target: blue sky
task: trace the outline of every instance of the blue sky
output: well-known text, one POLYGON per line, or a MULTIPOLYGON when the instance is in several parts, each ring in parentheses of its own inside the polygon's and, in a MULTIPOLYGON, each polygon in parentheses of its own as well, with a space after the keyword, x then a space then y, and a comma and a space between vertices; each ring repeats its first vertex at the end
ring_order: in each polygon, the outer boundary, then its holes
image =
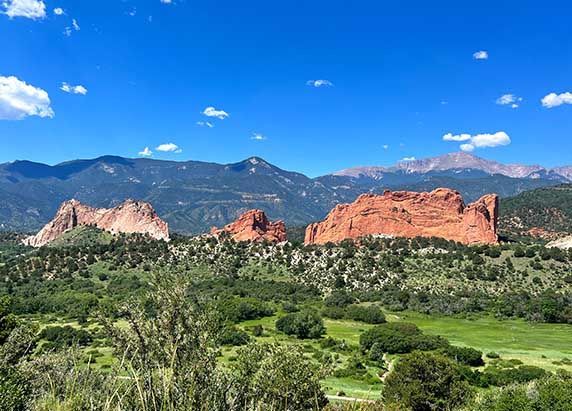
POLYGON ((145 0, 141 1, 0 0, 0 37, 3 46, 0 62, 0 162, 25 159, 50 163, 109 154, 136 157, 147 146, 153 158, 233 162, 256 154, 282 167, 314 176, 356 165, 387 165, 408 157, 421 158, 459 150, 460 144, 477 155, 505 162, 537 163, 548 166, 572 164, 572 87, 572 6, 569 1, 487 1, 472 2, 446 1, 295 1, 201 2, 186 0, 145 0))

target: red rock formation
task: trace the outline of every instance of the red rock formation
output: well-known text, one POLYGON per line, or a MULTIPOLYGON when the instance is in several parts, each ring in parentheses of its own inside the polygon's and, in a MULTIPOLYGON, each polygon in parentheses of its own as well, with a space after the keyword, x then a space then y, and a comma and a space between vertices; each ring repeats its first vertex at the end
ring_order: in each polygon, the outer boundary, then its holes
POLYGON ((286 241, 286 232, 284 223, 282 221, 270 222, 262 210, 254 209, 256 210, 250 210, 241 215, 237 220, 221 229, 214 227, 210 230, 212 235, 218 236, 224 232, 228 233, 235 241, 261 241, 266 240, 272 242, 281 242, 286 241))
POLYGON ((339 205, 332 210, 324 221, 307 226, 305 237, 305 244, 323 244, 329 242, 338 242, 348 238, 353 239, 368 235, 382 234, 401 237, 434 236, 456 241, 466 244, 497 243, 498 196, 494 194, 486 195, 466 207, 460 194, 454 190, 439 188, 429 193, 425 192, 421 193, 402 191, 393 192, 387 191, 382 195, 363 194, 354 203, 339 205))
POLYGON ((94 225, 99 228, 114 233, 141 233, 148 234, 155 239, 169 240, 168 224, 158 217, 150 203, 128 200, 116 207, 110 209, 100 208, 94 208, 83 204, 76 200, 72 199, 61 204, 54 218, 35 235, 24 240, 24 244, 36 247, 42 246, 56 239, 65 232, 81 225, 94 225))

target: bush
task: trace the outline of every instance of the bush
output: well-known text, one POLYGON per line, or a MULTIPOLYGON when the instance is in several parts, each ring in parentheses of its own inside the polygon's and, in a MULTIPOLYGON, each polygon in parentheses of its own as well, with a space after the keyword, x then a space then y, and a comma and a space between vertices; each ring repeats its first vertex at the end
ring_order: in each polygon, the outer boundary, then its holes
POLYGON ((386 319, 380 307, 373 305, 367 306, 351 305, 346 308, 346 318, 351 320, 363 322, 369 324, 381 324, 386 322, 386 319))
POLYGON ((319 380, 320 375, 316 367, 309 362, 300 348, 291 345, 261 344, 252 344, 239 350, 238 356, 231 369, 237 384, 240 389, 239 393, 242 397, 237 400, 236 404, 259 404, 254 408, 262 410, 270 409, 300 411, 322 409, 327 403, 327 399, 321 388, 319 380))
POLYGON ((385 380, 385 388, 383 394, 386 405, 399 405, 413 411, 449 410, 463 405, 467 400, 472 392, 467 382, 463 381, 461 372, 458 366, 447 358, 437 354, 415 352, 410 355, 399 360, 392 371, 385 380))
POLYGON ((223 345, 233 346, 237 346, 246 345, 250 340, 250 336, 245 332, 235 327, 226 327, 222 332, 220 338, 220 343, 223 345))
POLYGON ((353 303, 356 300, 346 291, 341 290, 337 290, 332 292, 329 296, 325 298, 324 303, 327 307, 335 307, 344 308, 353 303))
POLYGON ((509 411, 513 410, 524 411, 569 411, 572 403, 572 380, 570 376, 560 375, 547 377, 531 384, 523 384, 513 385, 500 389, 485 391, 463 410, 467 411, 509 411))
POLYGON ((518 367, 504 368, 493 366, 487 367, 480 377, 481 385, 485 387, 490 385, 495 386, 505 386, 516 383, 524 383, 539 379, 546 375, 546 371, 544 369, 534 366, 522 365, 518 367))
POLYGON ((424 335, 416 325, 411 323, 386 323, 372 328, 364 333, 360 337, 360 346, 362 351, 366 352, 370 350, 374 344, 379 344, 376 349, 390 354, 403 353, 408 353, 414 350, 428 351, 446 347, 448 343, 444 338, 437 336, 424 335))
POLYGON ((461 347, 449 345, 449 346, 442 350, 443 354, 461 364, 462 364, 474 367, 484 366, 484 362, 482 358, 482 352, 470 347, 461 347))
POLYGON ((67 325, 65 326, 52 326, 44 328, 39 335, 39 338, 47 340, 47 343, 43 344, 45 349, 60 349, 70 347, 74 345, 85 346, 89 345, 93 339, 91 334, 89 331, 82 329, 77 329, 67 325))
POLYGON ((19 372, 16 368, 12 368, 0 366, 0 410, 5 411, 24 411, 28 409, 27 406, 28 401, 31 396, 31 389, 30 384, 26 379, 23 374, 19 372))
POLYGON ((258 319, 264 317, 274 315, 274 309, 264 302, 254 298, 233 298, 221 301, 218 305, 218 308, 224 318, 235 323, 243 321, 258 319))
POLYGON ((276 329, 288 335, 293 335, 300 339, 315 338, 319 338, 324 334, 326 330, 322 319, 318 313, 314 311, 307 310, 296 313, 289 314, 278 319, 276 323, 276 329))

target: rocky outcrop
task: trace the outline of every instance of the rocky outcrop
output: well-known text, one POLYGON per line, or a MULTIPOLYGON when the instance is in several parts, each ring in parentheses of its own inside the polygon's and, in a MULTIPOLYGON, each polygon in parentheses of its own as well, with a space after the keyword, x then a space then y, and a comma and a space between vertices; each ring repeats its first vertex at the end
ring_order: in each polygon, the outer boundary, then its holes
POLYGON ((92 225, 112 233, 138 233, 147 234, 156 239, 169 241, 168 225, 156 213, 150 203, 128 200, 116 207, 108 209, 102 208, 94 208, 83 204, 76 200, 72 199, 61 204, 54 218, 35 235, 25 239, 24 243, 31 246, 40 247, 47 244, 56 239, 65 232, 82 225, 92 225))
POLYGON ((386 192, 382 195, 363 194, 354 203, 339 205, 332 210, 324 221, 312 224, 307 227, 305 237, 305 244, 323 244, 329 242, 337 242, 347 239, 354 239, 369 235, 385 235, 405 237, 439 237, 467 244, 489 244, 497 242, 498 198, 496 194, 485 195, 475 202, 465 206, 461 195, 456 191, 444 188, 439 188, 429 193, 425 192, 421 193, 404 191, 386 192))
POLYGON ((210 230, 212 235, 219 236, 223 233, 227 233, 236 241, 259 241, 282 242, 287 240, 286 232, 284 223, 282 221, 270 222, 262 210, 255 209, 247 211, 243 214, 234 222, 225 226, 221 229, 214 227, 210 230))
POLYGON ((549 242, 546 246, 547 247, 552 248, 552 247, 556 248, 567 249, 572 249, 572 236, 568 236, 560 239, 549 242))

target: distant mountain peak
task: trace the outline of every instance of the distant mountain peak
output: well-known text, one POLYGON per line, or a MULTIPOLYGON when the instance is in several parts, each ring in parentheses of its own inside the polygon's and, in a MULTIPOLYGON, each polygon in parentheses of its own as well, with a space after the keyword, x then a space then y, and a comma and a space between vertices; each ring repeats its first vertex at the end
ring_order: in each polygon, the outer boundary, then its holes
MULTIPOLYGON (((423 174, 434 171, 463 170, 478 170, 490 174, 499 174, 514 178, 524 178, 528 177, 535 178, 535 173, 544 172, 553 172, 558 173, 558 169, 551 170, 538 165, 506 164, 482 158, 470 153, 462 152, 451 152, 443 155, 421 159, 402 161, 391 167, 377 167, 375 166, 350 168, 333 173, 334 175, 352 177, 366 177, 374 179, 378 179, 382 178, 383 173, 399 171, 410 173, 416 173, 423 174)), ((566 174, 561 174, 562 177, 569 178, 566 174)))

